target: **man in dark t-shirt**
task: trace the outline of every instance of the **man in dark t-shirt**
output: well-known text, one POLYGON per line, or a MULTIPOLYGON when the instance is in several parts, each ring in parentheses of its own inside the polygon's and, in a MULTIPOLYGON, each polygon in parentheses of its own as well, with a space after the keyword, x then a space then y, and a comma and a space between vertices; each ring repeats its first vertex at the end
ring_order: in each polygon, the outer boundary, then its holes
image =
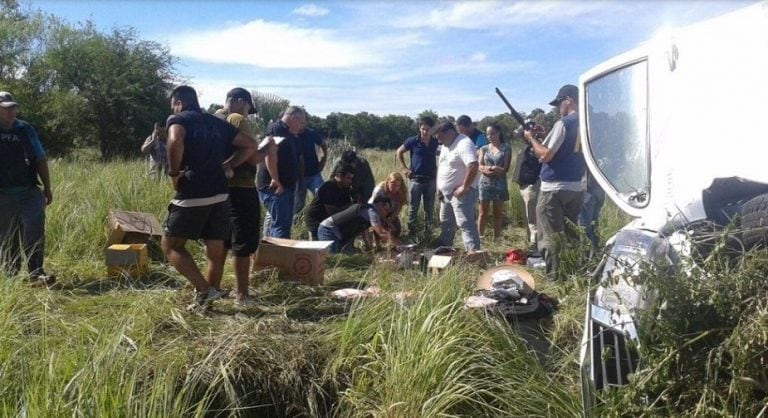
POLYGON ((356 203, 322 221, 318 229, 318 238, 322 240, 333 241, 329 251, 334 254, 347 248, 357 236, 369 228, 373 229, 383 242, 393 245, 398 245, 402 243, 384 227, 383 219, 391 208, 391 201, 387 198, 375 198, 372 204, 366 203, 362 204, 356 203))
POLYGON ((239 165, 251 156, 256 149, 255 141, 246 135, 238 132, 236 128, 212 115, 206 114, 200 109, 195 90, 188 86, 179 86, 171 92, 171 107, 174 114, 167 119, 169 172, 175 193, 170 205, 161 246, 169 262, 196 287, 196 297, 188 309, 202 308, 224 295, 219 289, 225 258, 224 240, 229 236, 229 223, 228 186, 225 172, 239 165), (188 239, 202 239, 205 244, 205 255, 208 260, 207 277, 203 275, 185 246, 188 239))
MULTIPOLYGON (((267 210, 267 218, 265 218, 265 235, 270 237, 291 238, 291 229, 294 211, 295 188, 298 180, 303 170, 302 150, 299 141, 299 134, 303 131, 306 121, 305 111, 299 106, 289 106, 280 120, 270 126, 265 135, 274 137, 277 144, 277 164, 278 178, 273 178, 263 163, 259 168, 257 178, 257 186, 260 198, 267 210)), ((270 164, 271 157, 267 155, 266 164, 270 164)))
POLYGON ((294 213, 297 214, 303 210, 305 205, 307 192, 309 190, 312 194, 314 198, 324 181, 321 173, 327 161, 328 150, 325 142, 319 132, 313 129, 307 128, 299 135, 300 144, 302 148, 302 154, 304 165, 304 172, 297 184, 295 196, 294 213), (320 147, 323 154, 322 158, 318 161, 316 147, 320 147))
POLYGON ((367 160, 361 157, 353 150, 346 150, 334 162, 333 169, 334 173, 340 166, 349 165, 355 170, 355 176, 351 188, 352 197, 354 202, 359 203, 366 203, 370 198, 375 187, 375 179, 370 166, 367 160))
POLYGON ((332 179, 323 183, 318 190, 316 195, 308 207, 306 215, 306 224, 311 240, 317 240, 317 230, 320 223, 328 217, 344 209, 352 204, 351 191, 350 187, 354 178, 354 170, 349 166, 340 166, 333 175, 332 179))

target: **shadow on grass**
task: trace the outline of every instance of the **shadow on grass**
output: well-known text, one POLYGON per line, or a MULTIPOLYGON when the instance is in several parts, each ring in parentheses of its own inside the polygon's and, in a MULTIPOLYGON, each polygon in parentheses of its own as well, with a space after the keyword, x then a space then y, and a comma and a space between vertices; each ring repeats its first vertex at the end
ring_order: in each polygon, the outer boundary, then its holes
POLYGON ((50 288, 52 290, 70 291, 78 293, 83 292, 88 295, 100 295, 117 290, 145 290, 162 288, 171 289, 177 289, 185 287, 186 283, 164 271, 154 271, 144 277, 136 278, 124 275, 117 277, 102 278, 83 280, 75 279, 71 281, 60 282, 50 288))

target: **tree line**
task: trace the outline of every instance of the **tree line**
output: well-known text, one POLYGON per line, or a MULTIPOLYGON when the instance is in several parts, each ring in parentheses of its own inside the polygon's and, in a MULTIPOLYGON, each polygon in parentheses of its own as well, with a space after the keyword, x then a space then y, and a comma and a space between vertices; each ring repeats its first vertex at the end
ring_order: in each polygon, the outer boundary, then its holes
MULTIPOLYGON (((65 155, 75 150, 87 148, 97 149, 103 160, 135 157, 144 138, 151 133, 153 122, 165 120, 169 113, 168 94, 174 85, 184 82, 173 66, 177 61, 166 47, 156 42, 140 39, 133 28, 115 28, 108 32, 98 31, 92 22, 69 24, 52 15, 22 8, 17 0, 0 0, 0 90, 11 91, 20 104, 19 117, 31 123, 37 130, 48 152, 53 155, 65 155)), ((308 124, 328 138, 345 139, 355 147, 366 148, 395 149, 408 137, 417 134, 417 119, 424 115, 432 116, 434 120, 453 120, 454 116, 441 117, 431 110, 424 110, 417 118, 401 115, 380 116, 366 112, 354 114, 332 113, 324 117, 309 115, 308 124)), ((290 101, 269 93, 253 92, 259 114, 256 125, 262 127, 278 118, 290 101)), ((482 130, 493 121, 499 122, 506 133, 507 141, 518 124, 509 114, 500 114, 477 121, 478 128, 482 130)), ((558 117, 552 112, 534 109, 529 116, 548 130, 558 117)), ((222 106, 213 104, 208 110, 212 111, 222 106)))

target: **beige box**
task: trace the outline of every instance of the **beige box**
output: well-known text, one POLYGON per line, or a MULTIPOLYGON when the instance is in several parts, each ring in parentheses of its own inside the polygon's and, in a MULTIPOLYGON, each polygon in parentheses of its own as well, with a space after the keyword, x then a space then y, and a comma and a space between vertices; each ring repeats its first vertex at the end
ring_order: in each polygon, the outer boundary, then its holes
POLYGON ((108 277, 117 277, 124 275, 136 278, 144 276, 149 272, 148 260, 146 244, 113 244, 105 249, 105 257, 108 277))
POLYGON ((427 268, 429 273, 433 275, 438 275, 442 273, 446 268, 454 263, 455 257, 448 255, 434 255, 429 258, 427 268))
POLYGON ((312 285, 324 284, 325 260, 332 241, 302 241, 269 237, 261 240, 255 255, 254 270, 258 270, 263 267, 268 266, 278 267, 282 278, 312 285))
POLYGON ((114 244, 129 244, 138 243, 142 244, 147 243, 151 236, 159 239, 163 233, 163 229, 156 217, 152 214, 137 212, 119 211, 113 210, 109 212, 107 219, 107 246, 114 244))
POLYGON ((441 273, 449 266, 455 264, 462 264, 466 263, 481 266, 485 266, 493 261, 489 253, 483 251, 479 251, 472 254, 437 255, 433 255, 428 262, 427 268, 430 273, 434 275, 437 275, 441 273))

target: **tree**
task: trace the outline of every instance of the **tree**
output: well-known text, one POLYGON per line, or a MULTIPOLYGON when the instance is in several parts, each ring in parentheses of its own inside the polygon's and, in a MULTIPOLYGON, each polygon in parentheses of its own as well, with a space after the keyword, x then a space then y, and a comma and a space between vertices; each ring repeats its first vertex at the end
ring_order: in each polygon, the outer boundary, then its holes
POLYGON ((439 119, 438 114, 434 111, 430 109, 428 109, 423 111, 418 115, 417 120, 423 117, 428 116, 436 123, 437 123, 439 119))
POLYGON ((273 93, 264 93, 256 91, 251 91, 259 116, 262 120, 266 128, 266 126, 271 122, 277 121, 285 110, 290 105, 290 101, 279 96, 273 93))
POLYGON ((222 109, 224 106, 220 104, 212 103, 211 103, 206 111, 206 112, 210 114, 214 114, 217 110, 222 109))
POLYGON ((83 99, 87 111, 78 119, 93 127, 94 135, 85 142, 98 144, 103 159, 107 160, 117 156, 128 156, 136 153, 137 139, 146 136, 155 121, 163 121, 169 112, 168 94, 176 77, 172 66, 174 61, 167 50, 156 42, 138 40, 134 29, 115 29, 108 35, 97 32, 91 21, 78 28, 61 25, 53 31, 49 47, 45 53, 45 62, 51 69, 53 82, 60 89, 67 89, 83 99))
POLYGON ((354 146, 360 148, 372 148, 376 146, 377 129, 379 125, 379 116, 365 112, 361 112, 355 115, 345 115, 340 122, 340 131, 349 141, 354 146))
POLYGON ((394 149, 400 146, 407 137, 415 135, 418 129, 414 120, 408 116, 396 115, 387 115, 380 120, 380 136, 377 142, 377 147, 385 149, 394 149))

